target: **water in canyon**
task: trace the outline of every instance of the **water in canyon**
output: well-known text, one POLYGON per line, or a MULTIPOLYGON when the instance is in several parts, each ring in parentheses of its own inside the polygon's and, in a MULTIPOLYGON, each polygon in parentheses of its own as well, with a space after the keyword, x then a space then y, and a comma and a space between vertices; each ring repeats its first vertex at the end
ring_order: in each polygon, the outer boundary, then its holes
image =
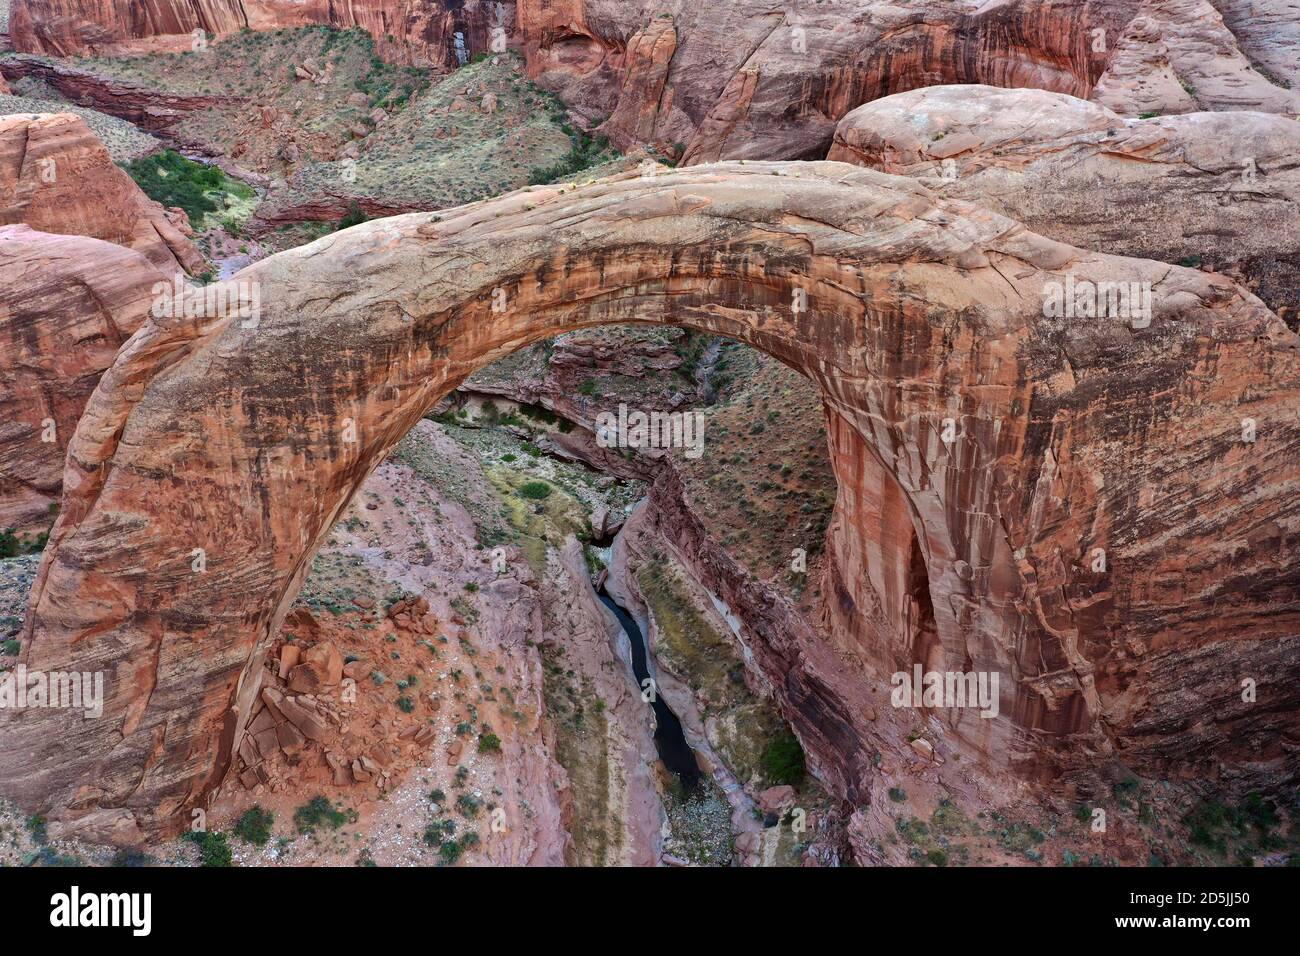
MULTIPOLYGON (((677 776, 686 792, 691 792, 699 785, 700 771, 693 752, 685 738, 680 720, 664 702, 656 689, 650 702, 655 714, 656 724, 654 740, 658 754, 666 767, 677 776)), ((645 639, 635 620, 602 589, 597 593, 603 604, 613 612, 629 639, 634 675, 639 686, 644 687, 650 677, 645 639)))

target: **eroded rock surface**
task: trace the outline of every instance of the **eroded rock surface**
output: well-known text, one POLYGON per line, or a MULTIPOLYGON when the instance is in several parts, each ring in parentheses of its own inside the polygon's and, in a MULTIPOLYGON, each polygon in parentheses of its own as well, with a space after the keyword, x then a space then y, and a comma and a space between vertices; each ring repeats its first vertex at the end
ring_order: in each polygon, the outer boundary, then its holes
POLYGON ((920 178, 932 189, 984 205, 1059 241, 1131 255, 1195 265, 1236 275, 1294 328, 1300 323, 1300 122, 1276 115, 1254 112, 1206 112, 1141 119, 1121 117, 1103 106, 1065 95, 1036 90, 1008 90, 976 86, 950 86, 911 91, 866 104, 841 120, 829 158, 920 178))
POLYGON ((835 122, 859 104, 910 89, 941 84, 973 84, 1050 90, 1098 100, 1123 113, 1248 109, 1293 114, 1300 110, 1300 95, 1292 88, 1300 63, 1287 18, 1294 13, 1287 0, 1223 5, 1230 13, 1228 24, 1207 0, 1077 0, 983 4, 929 0, 922 3, 766 2, 747 0, 696 8, 667 0, 637 4, 595 0, 548 3, 525 0, 519 4, 520 35, 533 72, 620 144, 651 143, 692 163, 731 158, 781 159, 816 158, 824 154, 835 122))
POLYGON ((1300 68, 1290 0, 1220 1, 1217 8, 1208 0, 1018 0, 981 4, 960 0, 852 2, 848 0, 738 0, 698 6, 675 0, 521 0, 517 3, 380 0, 345 5, 258 0, 168 0, 139 17, 129 15, 122 0, 16 0, 13 20, 16 49, 65 55, 128 50, 143 37, 184 47, 195 28, 216 34, 319 22, 369 30, 387 56, 453 69, 467 57, 509 43, 523 47, 531 73, 621 149, 644 143, 691 164, 726 159, 798 159, 823 157, 837 121, 861 103, 924 86, 958 83, 1045 89, 1097 100, 1124 114, 1249 109, 1288 114, 1300 113, 1300 68))
POLYGON ((521 37, 532 72, 590 119, 608 119, 601 127, 617 145, 653 143, 694 163, 727 158, 817 158, 825 154, 836 120, 860 103, 899 91, 940 82, 1042 87, 1087 96, 1105 69, 1110 54, 1092 49, 1093 30, 1117 37, 1139 5, 1131 0, 1072 0, 1049 4, 1020 2, 982 5, 942 0, 919 3, 771 3, 754 0, 699 6, 659 0, 636 3, 593 0, 546 3, 526 0, 518 5, 521 37))
POLYGON ((103 143, 91 132, 81 117, 70 113, 51 114, 22 114, 0 117, 0 226, 24 222, 37 231, 89 236, 137 250, 168 276, 184 272, 198 274, 204 270, 204 257, 190 239, 190 226, 183 210, 168 210, 146 196, 126 172, 115 165, 103 143))
MULTIPOLYGON (((681 324, 747 341, 805 372, 826 394, 842 500, 828 540, 827 641, 749 623, 767 646, 759 662, 824 781, 844 799, 870 801, 878 728, 889 674, 913 665, 1002 674, 999 717, 943 711, 931 758, 1008 780, 1053 778, 1119 754, 1136 769, 1221 774, 1236 785, 1277 786, 1294 778, 1298 595, 1295 569, 1298 340, 1260 301, 1220 275, 1075 249, 903 178, 827 163, 723 165, 522 192, 455 210, 371 222, 262 261, 239 275, 262 286, 263 316, 255 328, 227 318, 150 319, 101 381, 70 447, 63 507, 34 590, 24 646, 28 667, 106 671, 105 718, 87 722, 61 711, 7 713, 0 777, 6 792, 68 827, 122 839, 172 828, 223 779, 260 691, 259 673, 314 551, 376 463, 444 393, 496 356, 567 329, 633 320, 681 324), (1064 282, 1135 282, 1151 289, 1151 322, 1066 320, 1043 314, 1048 289, 1064 282), (1269 683, 1269 708, 1241 701, 1238 673, 1269 683), (493 312, 494 290, 505 289, 510 308, 493 312), (193 571, 193 549, 204 549, 206 570, 193 571)), ((719 567, 709 588, 731 607, 742 606, 719 567)))
POLYGON ((0 422, 0 527, 34 535, 49 528, 60 497, 66 448, 89 396, 127 338, 143 324, 153 302, 153 285, 166 279, 141 253, 90 237, 39 233, 24 225, 0 226, 0 422))
POLYGON ((1291 0, 1266 0, 1248 5, 1200 0, 1145 0, 1114 46, 1114 56, 1091 98, 1119 112, 1136 116, 1146 112, 1183 113, 1204 110, 1259 110, 1293 115, 1300 111, 1300 53, 1294 44, 1296 10, 1291 0), (1219 11, 1226 8, 1232 15, 1231 28, 1219 11), (1290 27, 1279 25, 1290 19, 1290 27))
POLYGON ((513 21, 514 0, 371 0, 342 4, 316 0, 166 0, 145 5, 125 0, 14 0, 11 12, 11 28, 15 49, 61 56, 122 52, 138 46, 134 41, 151 38, 175 48, 188 48, 195 31, 218 36, 244 29, 263 30, 317 23, 345 28, 360 27, 375 36, 386 53, 413 62, 449 68, 459 65, 457 33, 465 57, 491 48, 493 28, 509 29, 513 21))

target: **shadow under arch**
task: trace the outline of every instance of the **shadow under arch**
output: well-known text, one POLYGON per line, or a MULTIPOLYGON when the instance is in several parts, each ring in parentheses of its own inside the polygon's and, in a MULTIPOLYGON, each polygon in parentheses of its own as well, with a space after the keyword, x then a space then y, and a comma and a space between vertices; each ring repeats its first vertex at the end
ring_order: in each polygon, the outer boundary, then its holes
MULTIPOLYGON (((870 544, 880 522, 903 505, 925 565, 934 638, 926 663, 1003 673, 998 718, 952 714, 949 729, 996 771, 1022 763, 1055 771, 1110 747, 1090 656, 1129 636, 1120 617, 1209 639, 1200 596, 1153 594, 1148 583, 1168 559, 1147 552, 1153 530, 1208 542, 1222 528, 1142 505, 1143 486, 1110 478, 1116 446, 1130 477, 1159 473, 1162 456, 1194 444, 1201 452, 1184 476, 1293 515, 1283 490, 1286 453, 1300 442, 1300 424, 1280 410, 1299 382, 1292 334, 1254 298, 1219 278, 1162 264, 1088 253, 1045 239, 978 207, 942 200, 916 182, 835 163, 733 163, 526 190, 449 211, 376 220, 266 259, 230 280, 257 285, 260 316, 154 318, 127 343, 93 395, 69 447, 62 507, 32 593, 22 662, 42 671, 104 671, 108 687, 102 719, 54 708, 8 714, 0 789, 68 829, 121 843, 176 829, 222 780, 260 680, 262 654, 300 588, 314 552, 371 471, 424 414, 474 370, 539 339, 597 324, 668 323, 742 340, 800 370, 823 391, 840 494, 831 531, 837 580, 824 612, 834 652, 855 652, 870 666, 865 675, 790 651, 812 701, 792 706, 796 730, 805 740, 830 787, 856 803, 871 796, 870 748, 889 671, 909 661, 914 635, 870 544), (1043 288, 1069 273, 1077 280, 1146 282, 1161 289, 1155 323, 1139 330, 1110 320, 1075 329, 1043 316, 1043 288), (1279 422, 1236 466, 1204 474, 1213 446, 1247 412, 1279 422), (1210 405, 1213 385, 1167 386, 1211 359, 1249 387, 1228 421, 1210 405), (1088 575, 1079 560, 1094 545, 1111 551, 1109 574, 1088 575), (883 497, 873 519, 860 508, 863 495, 884 487, 883 497), (1136 409, 1153 417, 1125 433, 1136 409)), ((1274 539, 1241 571, 1295 587, 1274 539)), ((1294 610, 1256 633, 1265 639, 1287 633, 1294 610)), ((1210 547, 1224 575, 1228 552, 1210 547)))

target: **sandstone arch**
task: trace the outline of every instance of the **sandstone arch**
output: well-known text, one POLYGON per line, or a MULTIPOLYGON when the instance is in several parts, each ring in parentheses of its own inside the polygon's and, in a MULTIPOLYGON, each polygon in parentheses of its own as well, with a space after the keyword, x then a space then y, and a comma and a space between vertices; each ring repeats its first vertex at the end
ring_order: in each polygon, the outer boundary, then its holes
POLYGON ((236 278, 260 283, 262 314, 255 328, 237 319, 152 319, 128 342, 92 397, 69 448, 63 506, 33 592, 23 658, 29 669, 107 671, 108 697, 100 721, 55 709, 7 715, 0 788, 65 827, 121 841, 176 827, 220 780, 253 695, 263 646, 279 626, 318 544, 371 469, 434 402, 475 368, 528 343, 574 327, 632 321, 676 323, 745 340, 802 370, 824 390, 840 487, 826 623, 835 647, 809 648, 787 633, 761 634, 781 646, 786 672, 769 674, 784 696, 812 696, 794 717, 820 768, 832 787, 859 803, 870 798, 872 746, 898 732, 881 719, 880 681, 910 661, 914 614, 896 591, 914 557, 909 526, 924 559, 942 666, 1004 674, 999 719, 943 714, 951 743, 994 768, 1058 774, 1120 751, 1142 766, 1234 763, 1245 778, 1279 780, 1297 771, 1282 742, 1296 731, 1300 589, 1294 564, 1300 509, 1293 492, 1300 435, 1298 340, 1257 300, 1222 278, 1158 263, 1085 252, 1033 235, 1006 218, 934 194, 912 181, 838 164, 737 164, 530 190, 450 211, 374 221, 257 263, 236 278), (1113 320, 1071 324, 1042 316, 1043 286, 1071 273, 1079 279, 1150 281, 1156 293, 1154 321, 1141 330, 1113 320), (1238 665, 1255 668, 1274 690, 1267 709, 1234 704, 1238 665), (1109 572, 1094 575, 1086 559, 1095 546, 1108 550, 1109 572), (1239 441, 1243 416, 1261 423, 1253 445, 1239 441), (792 290, 806 291, 809 311, 792 314, 792 290), (191 572, 192 548, 205 549, 207 572, 191 572), (506 290, 509 309, 493 312, 494 289, 506 290))

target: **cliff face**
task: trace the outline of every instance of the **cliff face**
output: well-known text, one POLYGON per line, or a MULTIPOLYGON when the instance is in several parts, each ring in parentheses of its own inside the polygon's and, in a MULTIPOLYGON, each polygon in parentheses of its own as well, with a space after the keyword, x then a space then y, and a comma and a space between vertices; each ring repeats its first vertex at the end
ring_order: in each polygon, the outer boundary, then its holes
POLYGON ((129 39, 165 35, 188 35, 199 29, 220 33, 239 29, 249 24, 240 0, 166 0, 160 3, 143 4, 122 0, 19 0, 11 3, 10 31, 15 50, 69 56, 106 50, 129 39))
POLYGON ((451 69, 458 65, 457 36, 467 56, 490 49, 494 27, 507 31, 512 28, 514 0, 372 0, 343 4, 320 0, 168 0, 147 4, 124 0, 14 0, 11 15, 11 30, 16 50, 61 56, 121 52, 137 45, 133 41, 152 38, 182 49, 197 29, 217 36, 246 28, 259 30, 318 23, 345 28, 358 27, 372 33, 385 55, 404 61, 451 69))
POLYGON ((168 276, 182 272, 197 274, 204 270, 204 258, 189 237, 189 224, 182 210, 167 210, 146 196, 129 176, 114 164, 106 148, 77 115, 64 114, 0 116, 0 226, 24 222, 39 231, 89 236, 135 249, 168 276))
POLYGON ((216 34, 315 23, 364 28, 375 37, 384 56, 453 70, 465 55, 474 55, 506 40, 524 49, 531 73, 621 149, 648 143, 691 164, 733 158, 794 159, 824 157, 837 121, 860 103, 939 83, 1047 89, 1096 100, 1124 114, 1251 109, 1290 114, 1300 112, 1300 64, 1295 59, 1288 0, 1212 4, 1207 0, 1024 0, 976 6, 962 0, 843 2, 732 0, 724 4, 691 5, 675 0, 435 0, 371 0, 343 5, 313 0, 168 0, 142 8, 123 0, 14 0, 13 29, 16 50, 61 55, 129 50, 145 38, 183 48, 196 28, 216 34))
POLYGON ((114 244, 80 236, 41 234, 24 225, 0 227, 0 412, 6 425, 0 432, 0 527, 36 535, 50 526, 60 497, 66 449, 90 394, 123 343, 143 323, 153 300, 152 286, 166 277, 142 255, 114 244))
POLYGON ((1184 113, 1200 110, 1259 110, 1293 115, 1300 111, 1300 60, 1295 55, 1296 17, 1289 0, 1270 0, 1249 6, 1229 0, 1144 0, 1137 16, 1124 28, 1105 76, 1098 83, 1092 98, 1122 114, 1139 115, 1145 112, 1184 113), (1220 11, 1229 12, 1230 25, 1220 11))
POLYGON ((619 147, 649 142, 692 163, 731 158, 788 159, 822 157, 836 121, 860 104, 892 94, 937 84, 972 84, 1049 90, 1097 100, 1127 114, 1222 109, 1252 109, 1292 114, 1300 110, 1300 67, 1294 56, 1286 0, 1268 0, 1245 11, 1228 3, 1229 23, 1205 0, 1069 0, 975 5, 945 0, 905 3, 844 4, 796 2, 779 5, 753 0, 697 7, 662 0, 633 3, 593 0, 552 3, 524 0, 519 5, 520 36, 533 73, 608 134, 619 147))
POLYGON ((519 5, 521 36, 532 72, 591 118, 609 117, 602 128, 619 147, 640 141, 683 152, 688 164, 726 158, 812 158, 824 155, 836 120, 854 106, 882 95, 938 82, 1033 86, 1087 95, 1104 70, 1109 54, 1091 49, 1093 29, 1116 35, 1137 9, 1136 0, 1069 0, 1053 4, 1021 3, 990 5, 978 11, 960 2, 841 4, 793 3, 784 6, 753 0, 695 7, 669 2, 618 3, 608 0, 552 4, 526 0, 519 5))
MULTIPOLYGON (((224 317, 149 320, 104 376, 69 447, 63 507, 33 593, 23 662, 44 670, 104 670, 110 677, 101 721, 58 710, 4 714, 5 734, 20 745, 0 751, 4 791, 65 826, 121 838, 172 828, 223 779, 258 694, 262 661, 320 543, 379 459, 449 390, 496 357, 565 330, 626 321, 677 324, 746 341, 800 370, 821 388, 831 412, 832 452, 845 503, 831 530, 834 566, 824 611, 829 638, 807 646, 773 617, 760 658, 786 713, 841 796, 869 800, 877 784, 864 753, 899 721, 876 722, 891 672, 913 665, 1001 675, 998 716, 945 707, 925 715, 930 759, 1012 785, 1122 758, 1136 770, 1225 775, 1236 785, 1279 786, 1297 773, 1285 742, 1296 735, 1300 585, 1296 573, 1299 343, 1277 318, 1231 280, 1161 263, 1090 253, 1030 233, 1009 219, 939 196, 911 180, 835 164, 747 164, 701 167, 520 193, 438 214, 371 222, 257 263, 238 278, 260 284, 263 313, 253 326, 224 317), (1064 283, 1120 282, 1150 289, 1150 323, 1109 316, 1084 322, 1044 310, 1045 294, 1064 283), (1267 707, 1240 696, 1245 677, 1267 686, 1267 707)), ((720 572, 708 578, 727 603, 743 606, 720 572)), ((744 608, 749 619, 765 619, 761 595, 744 608)))

